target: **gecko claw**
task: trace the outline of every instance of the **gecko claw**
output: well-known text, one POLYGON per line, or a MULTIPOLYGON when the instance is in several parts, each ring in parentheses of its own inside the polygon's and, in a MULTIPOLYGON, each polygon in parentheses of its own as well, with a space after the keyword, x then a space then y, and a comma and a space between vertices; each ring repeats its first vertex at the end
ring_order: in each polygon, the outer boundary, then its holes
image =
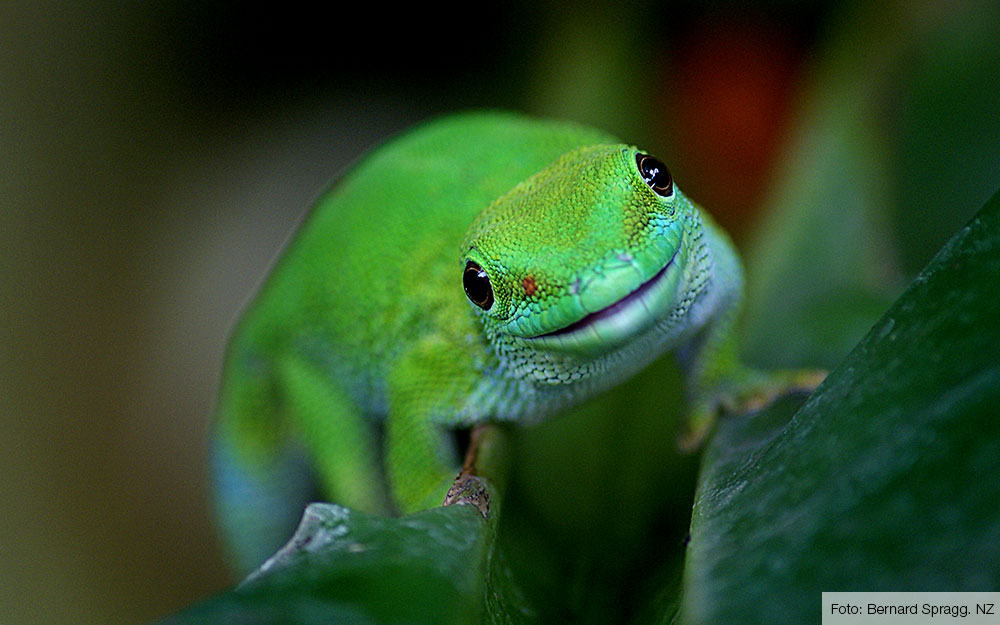
POLYGON ((459 505, 472 505, 476 507, 484 518, 488 518, 490 509, 490 496, 485 481, 478 477, 464 471, 455 479, 443 502, 442 506, 459 505))

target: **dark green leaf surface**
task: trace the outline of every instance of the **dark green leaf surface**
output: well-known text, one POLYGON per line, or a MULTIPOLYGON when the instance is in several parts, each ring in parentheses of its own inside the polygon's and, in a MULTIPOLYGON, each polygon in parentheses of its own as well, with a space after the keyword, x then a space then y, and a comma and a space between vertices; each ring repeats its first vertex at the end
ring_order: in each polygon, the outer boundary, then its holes
POLYGON ((788 405, 778 405, 763 414, 725 420, 706 454, 694 509, 683 591, 683 617, 687 623, 818 623, 821 591, 1000 590, 1000 294, 1000 193, 948 244, 802 408, 788 421, 788 405))
POLYGON ((494 527, 483 519, 475 507, 463 505, 437 508, 402 518, 384 518, 360 513, 330 504, 315 504, 308 509, 297 535, 263 570, 237 588, 167 620, 163 624, 186 623, 308 624, 325 623, 418 623, 469 624, 482 622, 484 599, 483 584, 489 579, 491 622, 516 623, 527 610, 519 604, 510 580, 487 569, 494 527), (518 615, 506 614, 506 610, 517 608, 518 615))

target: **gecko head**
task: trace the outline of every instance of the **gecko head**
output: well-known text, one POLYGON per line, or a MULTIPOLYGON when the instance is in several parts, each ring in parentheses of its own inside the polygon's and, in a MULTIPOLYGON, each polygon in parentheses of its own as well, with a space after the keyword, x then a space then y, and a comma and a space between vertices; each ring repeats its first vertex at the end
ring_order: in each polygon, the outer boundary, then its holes
POLYGON ((493 202, 472 222, 463 245, 462 272, 466 296, 483 320, 490 342, 509 352, 551 356, 546 360, 585 362, 643 340, 651 328, 668 317, 675 304, 687 254, 684 221, 693 208, 675 187, 666 166, 654 157, 626 145, 596 145, 570 151, 493 202))

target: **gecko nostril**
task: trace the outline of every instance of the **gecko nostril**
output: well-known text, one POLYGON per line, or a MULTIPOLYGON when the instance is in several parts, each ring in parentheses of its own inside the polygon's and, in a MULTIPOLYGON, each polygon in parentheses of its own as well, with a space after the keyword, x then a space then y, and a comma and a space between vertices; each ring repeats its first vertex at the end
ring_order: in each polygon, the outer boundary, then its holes
POLYGON ((522 283, 526 296, 531 297, 536 293, 537 289, 537 285, 532 275, 528 275, 523 279, 522 283))

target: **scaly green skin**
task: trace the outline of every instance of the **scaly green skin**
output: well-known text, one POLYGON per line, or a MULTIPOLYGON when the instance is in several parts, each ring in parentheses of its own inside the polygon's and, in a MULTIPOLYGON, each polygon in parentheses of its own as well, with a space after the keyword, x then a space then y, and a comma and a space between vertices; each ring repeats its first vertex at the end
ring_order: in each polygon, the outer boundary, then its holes
POLYGON ((741 265, 726 235, 676 188, 660 196, 643 180, 636 164, 637 150, 595 130, 563 122, 540 121, 503 113, 476 113, 444 118, 418 127, 369 154, 321 198, 242 319, 230 343, 218 411, 214 462, 220 519, 239 567, 255 566, 287 538, 316 477, 324 497, 354 508, 377 512, 408 511, 439 505, 457 471, 446 428, 495 420, 526 421, 546 417, 625 380, 667 350, 677 350, 688 367, 694 405, 691 427, 695 441, 708 429, 717 406, 776 383, 749 374, 737 363, 732 329, 742 292, 741 265), (487 311, 472 304, 463 289, 463 272, 472 262, 487 275, 494 299, 487 311))

